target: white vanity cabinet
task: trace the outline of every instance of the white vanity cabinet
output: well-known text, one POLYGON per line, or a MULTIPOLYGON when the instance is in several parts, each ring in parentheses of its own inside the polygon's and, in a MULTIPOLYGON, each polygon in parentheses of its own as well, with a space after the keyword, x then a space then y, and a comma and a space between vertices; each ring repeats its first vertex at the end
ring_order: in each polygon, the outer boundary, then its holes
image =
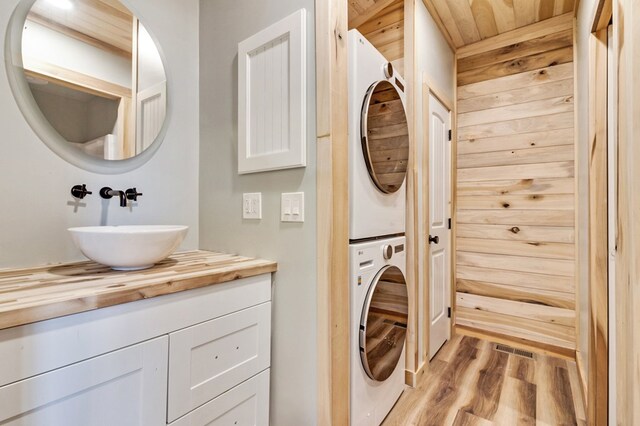
POLYGON ((271 274, 264 274, 227 282, 6 329, 0 332, 0 424, 46 426, 177 425, 181 426, 228 425, 268 425, 269 403, 271 292, 271 274))

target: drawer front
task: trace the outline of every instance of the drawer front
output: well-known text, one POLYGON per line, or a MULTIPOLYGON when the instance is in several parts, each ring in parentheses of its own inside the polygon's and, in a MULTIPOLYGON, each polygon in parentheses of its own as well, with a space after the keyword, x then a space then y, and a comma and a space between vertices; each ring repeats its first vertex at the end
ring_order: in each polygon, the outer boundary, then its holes
POLYGON ((40 426, 109 426, 113 425, 134 426, 160 425, 165 421, 168 339, 164 336, 153 340, 110 353, 5 386, 0 388, 0 425, 40 426))
POLYGON ((231 314, 173 333, 169 334, 169 376, 168 421, 171 422, 213 399, 270 366, 270 340, 271 302, 262 304, 231 314))
POLYGON ((269 422, 269 394, 270 370, 267 369, 195 410, 171 424, 173 426, 267 426, 269 422))

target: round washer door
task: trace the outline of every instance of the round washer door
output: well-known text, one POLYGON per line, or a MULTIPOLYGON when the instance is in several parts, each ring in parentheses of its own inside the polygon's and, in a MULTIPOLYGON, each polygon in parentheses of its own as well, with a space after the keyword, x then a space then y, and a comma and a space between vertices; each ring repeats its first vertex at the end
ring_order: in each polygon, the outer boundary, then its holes
POLYGON ((363 367, 370 378, 377 381, 384 381, 392 374, 396 367, 402 353, 406 337, 408 312, 408 299, 406 281, 402 271, 394 266, 386 266, 376 275, 367 295, 363 309, 360 326, 360 354, 363 367))
POLYGON ((406 176, 409 153, 409 136, 407 119, 403 103, 400 94, 394 85, 387 81, 382 80, 375 83, 368 89, 362 108, 361 123, 361 137, 363 154, 370 177, 378 189, 384 193, 390 194, 400 190, 406 176))

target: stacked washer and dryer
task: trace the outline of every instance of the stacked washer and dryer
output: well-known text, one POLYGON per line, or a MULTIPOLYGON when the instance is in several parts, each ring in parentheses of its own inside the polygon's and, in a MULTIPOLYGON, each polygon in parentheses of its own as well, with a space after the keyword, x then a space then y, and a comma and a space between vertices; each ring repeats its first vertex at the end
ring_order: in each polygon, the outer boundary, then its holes
POLYGON ((409 146, 408 124, 405 112, 405 83, 393 67, 372 44, 356 30, 350 30, 348 38, 349 72, 349 166, 350 228, 350 338, 351 375, 350 404, 351 424, 355 426, 367 425, 378 426, 385 418, 403 391, 405 364, 404 352, 408 317, 408 294, 406 284, 405 228, 406 180, 409 146))

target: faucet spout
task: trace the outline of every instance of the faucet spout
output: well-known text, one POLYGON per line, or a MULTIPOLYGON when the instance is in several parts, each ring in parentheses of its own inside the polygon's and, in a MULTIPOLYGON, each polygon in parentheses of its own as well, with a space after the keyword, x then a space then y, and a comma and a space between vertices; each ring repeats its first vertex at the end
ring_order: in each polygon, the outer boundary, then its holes
POLYGON ((127 197, 125 192, 120 190, 114 190, 108 187, 105 187, 100 190, 100 196, 104 199, 110 199, 115 196, 119 197, 120 207, 127 207, 127 197))

